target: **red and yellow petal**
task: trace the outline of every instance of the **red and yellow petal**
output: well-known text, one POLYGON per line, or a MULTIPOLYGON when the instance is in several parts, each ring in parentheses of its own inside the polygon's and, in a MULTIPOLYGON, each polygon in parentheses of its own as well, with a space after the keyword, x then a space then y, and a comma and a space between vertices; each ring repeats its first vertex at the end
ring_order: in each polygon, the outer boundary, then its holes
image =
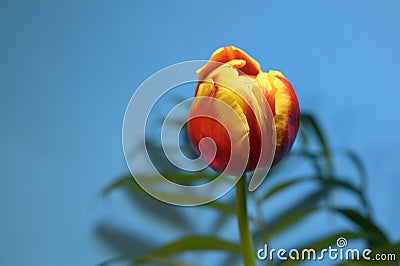
POLYGON ((280 71, 268 71, 268 73, 262 72, 256 77, 258 85, 263 92, 267 99, 273 113, 276 127, 276 150, 273 165, 277 164, 290 150, 296 137, 298 131, 300 119, 300 114, 298 101, 292 86, 280 71))
POLYGON ((240 70, 242 74, 243 73, 250 76, 256 76, 260 71, 260 67, 259 63, 242 50, 236 47, 232 46, 228 46, 226 47, 222 47, 218 49, 212 54, 210 58, 210 62, 203 67, 198 70, 197 73, 199 81, 206 79, 206 78, 209 74, 221 65, 214 62, 217 62, 223 64, 229 64, 240 70))
MULTIPOLYGON (((230 158, 234 160, 246 160, 247 164, 245 169, 238 169, 234 167, 227 169, 228 173, 236 175, 242 174, 242 170, 250 171, 255 169, 259 159, 261 146, 260 139, 260 131, 256 115, 253 110, 257 110, 257 103, 256 99, 251 99, 251 87, 256 86, 255 82, 246 76, 240 76, 237 70, 228 67, 228 68, 222 66, 221 69, 217 69, 211 80, 199 84, 197 94, 197 98, 204 96, 217 99, 230 107, 233 110, 230 112, 221 108, 213 101, 207 101, 206 99, 201 102, 196 102, 192 105, 190 117, 196 112, 196 108, 203 108, 207 109, 208 114, 214 118, 200 117, 189 120, 188 125, 189 136, 192 144, 195 148, 196 152, 200 155, 199 143, 202 138, 208 137, 213 138, 217 146, 217 153, 215 158, 211 163, 211 167, 218 172, 222 172, 226 167, 230 158), (247 148, 243 145, 250 146, 249 157, 244 154, 236 154, 232 157, 231 150, 240 150, 247 148), (228 123, 231 130, 230 135, 223 125, 228 123), (234 116, 238 116, 241 120, 235 122, 234 116), (233 138, 238 141, 232 141, 233 138)), ((202 158, 209 162, 211 158, 202 158)))
MULTIPOLYGON (((300 115, 298 101, 292 86, 280 72, 276 71, 262 72, 257 61, 238 48, 231 46, 220 48, 213 53, 208 64, 197 71, 199 81, 195 93, 197 99, 205 96, 218 100, 229 106, 234 112, 226 112, 212 101, 204 100, 195 100, 191 108, 191 115, 200 110, 207 110, 213 118, 207 117, 196 117, 188 122, 189 138, 197 153, 200 154, 199 144, 203 138, 212 138, 217 146, 215 158, 206 158, 215 154, 206 153, 201 155, 206 162, 210 162, 210 166, 216 171, 223 172, 231 159, 237 162, 245 160, 246 164, 245 171, 252 171, 263 163, 259 164, 261 148, 264 144, 261 140, 261 127, 268 125, 262 121, 265 108, 270 108, 274 118, 276 133, 276 144, 271 138, 270 144, 275 145, 275 155, 273 165, 277 164, 291 149, 298 131, 300 115), (249 154, 245 156, 239 152, 249 147, 249 154), (262 94, 266 97, 266 102, 258 99, 262 94), (230 130, 229 133, 225 126, 228 122, 230 130), (238 154, 231 154, 233 151, 239 151, 238 154), (254 88, 259 92, 254 94, 254 88), (234 116, 240 117, 235 121, 234 116)), ((227 172, 233 174, 243 174, 234 172, 238 169, 234 167, 227 172)))

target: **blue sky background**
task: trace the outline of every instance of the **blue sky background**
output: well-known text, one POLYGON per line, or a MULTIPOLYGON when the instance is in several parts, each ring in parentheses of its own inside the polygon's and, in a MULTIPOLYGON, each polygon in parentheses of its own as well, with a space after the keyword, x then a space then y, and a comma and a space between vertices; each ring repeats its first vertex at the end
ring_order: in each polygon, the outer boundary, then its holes
MULTIPOLYGON (((120 220, 129 225, 131 209, 122 204, 124 199, 118 196, 103 201, 98 192, 119 175, 127 171, 123 158, 121 142, 121 127, 125 108, 133 92, 149 75, 171 64, 194 59, 207 59, 216 48, 226 45, 236 45, 255 57, 264 69, 277 69, 283 72, 295 88, 302 109, 314 112, 324 127, 333 147, 354 149, 366 163, 369 176, 368 193, 376 220, 393 239, 400 239, 400 214, 398 207, 400 181, 398 168, 400 153, 399 99, 400 25, 400 1, 343 1, 222 1, 103 1, 6 1, 2 0, 0 7, 0 265, 92 265, 116 254, 97 239, 92 229, 100 219, 120 220)), ((137 212, 134 220, 137 227, 151 226, 152 221, 137 212)))

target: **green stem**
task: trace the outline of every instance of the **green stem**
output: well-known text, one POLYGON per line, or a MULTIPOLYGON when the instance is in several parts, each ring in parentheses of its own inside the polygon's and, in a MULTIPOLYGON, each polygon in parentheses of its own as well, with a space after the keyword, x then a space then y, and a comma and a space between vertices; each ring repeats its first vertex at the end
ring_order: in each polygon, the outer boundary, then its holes
POLYGON ((243 260, 245 266, 256 266, 252 237, 249 226, 249 221, 247 212, 246 195, 246 179, 245 175, 241 177, 236 185, 236 209, 239 229, 240 235, 240 244, 243 260))

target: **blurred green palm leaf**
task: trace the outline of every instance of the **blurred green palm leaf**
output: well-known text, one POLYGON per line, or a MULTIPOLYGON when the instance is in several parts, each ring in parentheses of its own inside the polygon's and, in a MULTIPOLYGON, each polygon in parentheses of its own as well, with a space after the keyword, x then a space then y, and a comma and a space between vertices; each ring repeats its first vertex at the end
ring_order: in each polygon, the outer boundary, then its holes
MULTIPOLYGON (((284 180, 272 186, 262 186, 253 194, 255 214, 250 217, 253 227, 253 235, 256 243, 267 243, 272 239, 299 225, 303 220, 312 215, 328 211, 333 215, 342 217, 356 229, 338 232, 325 236, 315 235, 313 242, 297 247, 301 250, 305 248, 313 248, 317 251, 335 244, 338 237, 344 237, 348 240, 356 239, 364 241, 366 247, 374 248, 374 252, 394 252, 397 256, 397 262, 400 258, 400 243, 392 244, 386 235, 373 221, 369 215, 370 211, 365 192, 367 176, 366 169, 358 155, 348 149, 338 150, 332 150, 316 118, 311 113, 302 113, 301 122, 297 146, 281 164, 271 170, 269 174, 271 178, 280 173, 293 160, 300 158, 310 163, 312 173, 308 173, 284 180), (290 190, 296 190, 299 195, 299 199, 291 205, 283 207, 278 214, 268 213, 268 217, 264 217, 261 211, 264 205, 275 197, 290 190), (344 156, 356 169, 358 177, 346 176, 338 176, 335 161, 336 156, 344 156), (358 204, 357 209, 336 206, 332 196, 333 191, 343 191, 355 199, 358 204), (305 184, 314 184, 315 189, 303 192, 301 188, 305 184)), ((144 254, 132 254, 109 260, 104 265, 112 264, 121 259, 127 260, 133 265, 193 265, 180 259, 178 255, 190 251, 203 251, 216 250, 227 254, 224 265, 235 265, 240 258, 240 248, 238 244, 213 236, 220 235, 226 225, 235 217, 236 209, 232 195, 229 193, 221 199, 196 208, 207 209, 215 213, 214 220, 214 225, 209 231, 214 235, 191 235, 154 249, 150 249, 144 254)), ((186 185, 192 185, 207 182, 214 179, 217 175, 208 169, 193 173, 189 173, 177 170, 170 165, 162 155, 162 149, 155 139, 147 139, 147 147, 153 155, 152 160, 169 180, 186 185)), ((179 226, 190 231, 190 221, 186 221, 178 214, 183 210, 177 207, 158 202, 152 204, 151 208, 145 208, 154 218, 162 223, 168 220, 180 221, 179 226)), ((101 193, 106 196, 115 190, 121 190, 147 201, 153 201, 134 180, 131 175, 126 175, 107 186, 101 193)), ((188 154, 195 155, 186 134, 186 127, 183 127, 182 150, 188 154)), ((297 265, 302 261, 270 261, 270 265, 297 265)), ((344 265, 374 265, 369 261, 353 261, 342 263, 344 265)), ((144 175, 150 182, 156 178, 144 175)), ((147 204, 140 200, 136 200, 137 204, 147 204)))

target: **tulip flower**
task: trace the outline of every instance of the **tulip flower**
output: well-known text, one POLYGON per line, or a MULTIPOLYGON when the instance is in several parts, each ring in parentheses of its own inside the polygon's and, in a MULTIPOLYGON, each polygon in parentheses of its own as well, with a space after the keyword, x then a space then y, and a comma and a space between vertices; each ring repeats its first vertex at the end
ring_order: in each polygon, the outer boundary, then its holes
MULTIPOLYGON (((300 117, 298 100, 291 85, 281 72, 272 70, 265 72, 261 71, 259 63, 239 48, 230 46, 217 49, 212 55, 209 62, 202 68, 197 71, 198 81, 195 93, 195 100, 191 107, 189 116, 201 109, 212 112, 213 118, 207 117, 196 117, 188 120, 188 134, 192 145, 197 153, 217 172, 224 172, 231 158, 236 158, 237 162, 232 165, 236 165, 241 160, 245 160, 245 171, 252 171, 262 164, 261 149, 261 130, 264 125, 259 119, 263 108, 269 108, 273 116, 275 128, 274 142, 265 145, 275 145, 274 150, 272 165, 276 165, 291 149, 298 131, 300 117), (230 107, 235 113, 229 115, 218 107, 205 102, 196 103, 196 99, 203 96, 208 97, 222 102, 230 107), (208 152, 200 146, 203 138, 211 138, 214 142, 216 151, 208 152), (247 149, 249 150, 248 155, 242 158, 239 151, 247 149), (263 102, 256 99, 257 95, 265 97, 263 102), (233 131, 228 132, 226 125, 230 125, 233 131), (235 125, 239 119, 242 125, 235 125), (254 93, 255 87, 258 92, 254 93), (238 119, 234 119, 235 114, 238 119)), ((234 169, 227 173, 236 174, 236 170, 234 169)))

